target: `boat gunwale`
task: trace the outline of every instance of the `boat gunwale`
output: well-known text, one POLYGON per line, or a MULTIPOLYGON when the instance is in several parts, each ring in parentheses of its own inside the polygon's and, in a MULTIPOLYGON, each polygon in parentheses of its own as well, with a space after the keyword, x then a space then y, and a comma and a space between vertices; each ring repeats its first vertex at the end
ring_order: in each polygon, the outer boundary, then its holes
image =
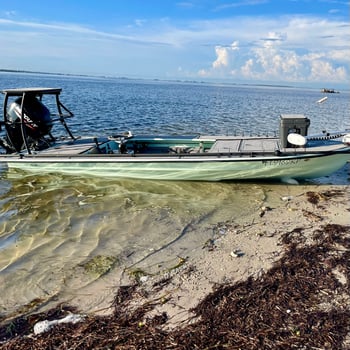
POLYGON ((135 162, 140 163, 145 162, 149 163, 180 162, 241 162, 246 161, 250 162, 263 161, 270 161, 297 160, 311 158, 316 158, 329 156, 350 154, 350 147, 337 150, 299 153, 282 153, 277 155, 273 153, 267 153, 250 152, 246 154, 240 153, 214 153, 174 154, 85 154, 72 154, 63 156, 56 154, 13 154, 0 156, 0 163, 10 162, 21 163, 19 162, 56 163, 71 163, 76 162, 89 163, 93 162, 100 163, 118 163, 135 162))

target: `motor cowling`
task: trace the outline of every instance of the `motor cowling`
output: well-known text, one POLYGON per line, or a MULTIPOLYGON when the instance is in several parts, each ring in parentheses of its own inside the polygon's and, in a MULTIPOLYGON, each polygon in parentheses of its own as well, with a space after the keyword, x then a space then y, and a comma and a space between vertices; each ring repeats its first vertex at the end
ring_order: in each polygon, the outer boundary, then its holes
POLYGON ((32 145, 42 137, 49 134, 52 128, 53 123, 48 108, 43 104, 34 96, 30 95, 26 95, 24 99, 23 108, 23 115, 22 112, 22 96, 10 104, 7 110, 7 138, 12 147, 17 151, 24 149, 25 143, 23 139, 22 124, 25 130, 24 135, 27 139, 28 144, 32 145))

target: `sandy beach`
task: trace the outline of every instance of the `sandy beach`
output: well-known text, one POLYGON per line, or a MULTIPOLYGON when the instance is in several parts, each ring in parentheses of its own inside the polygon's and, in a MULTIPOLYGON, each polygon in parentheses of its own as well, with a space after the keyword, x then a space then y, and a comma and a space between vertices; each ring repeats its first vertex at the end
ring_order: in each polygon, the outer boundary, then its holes
POLYGON ((245 219, 216 223, 214 237, 187 256, 176 256, 172 267, 150 269, 140 264, 125 269, 113 291, 113 300, 106 300, 91 312, 85 312, 90 300, 78 300, 71 305, 59 305, 53 310, 46 310, 38 314, 24 314, 15 319, 3 320, 0 332, 0 349, 46 349, 50 348, 61 349, 198 349, 261 349, 298 348, 337 349, 350 347, 350 297, 349 288, 350 269, 348 256, 350 245, 350 186, 318 185, 295 185, 289 194, 272 203, 267 198, 258 211, 245 219), (63 324, 37 335, 33 335, 33 327, 38 321, 64 318, 68 314, 81 315, 84 320, 73 324, 63 324), (316 325, 316 319, 322 320, 316 325))
MULTIPOLYGON (((281 236, 287 232, 292 232, 302 229, 306 241, 316 229, 329 224, 350 225, 350 186, 341 187, 323 186, 310 188, 300 186, 293 196, 281 197, 279 207, 271 207, 263 205, 257 213, 243 222, 226 222, 217 224, 217 233, 213 240, 205 242, 201 250, 195 251, 191 257, 179 257, 178 262, 180 266, 162 275, 153 276, 143 275, 141 268, 138 277, 141 287, 145 292, 140 294, 150 295, 156 299, 166 298, 167 302, 158 304, 152 313, 168 313, 168 326, 175 326, 187 321, 192 318, 191 310, 209 293, 219 284, 231 284, 245 280, 249 277, 258 277, 270 269, 273 265, 283 254, 285 248, 281 241, 281 236), (155 293, 152 286, 168 279, 172 279, 166 286, 155 293)), ((138 303, 149 302, 149 298, 141 298, 138 303)), ((132 284, 133 280, 129 279, 122 284, 132 284)))

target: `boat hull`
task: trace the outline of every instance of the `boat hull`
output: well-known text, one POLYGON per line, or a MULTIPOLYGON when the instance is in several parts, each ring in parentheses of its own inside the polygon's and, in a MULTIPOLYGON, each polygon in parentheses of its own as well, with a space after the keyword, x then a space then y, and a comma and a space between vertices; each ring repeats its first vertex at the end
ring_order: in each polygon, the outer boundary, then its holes
POLYGON ((7 159, 8 167, 33 172, 62 173, 74 175, 91 175, 100 177, 141 179, 166 180, 211 181, 269 179, 275 179, 279 180, 292 179, 301 180, 321 177, 329 175, 344 166, 350 157, 349 153, 343 153, 339 153, 280 157, 235 158, 231 157, 115 157, 111 156, 85 157, 74 157, 53 159, 48 157, 28 157, 7 159))

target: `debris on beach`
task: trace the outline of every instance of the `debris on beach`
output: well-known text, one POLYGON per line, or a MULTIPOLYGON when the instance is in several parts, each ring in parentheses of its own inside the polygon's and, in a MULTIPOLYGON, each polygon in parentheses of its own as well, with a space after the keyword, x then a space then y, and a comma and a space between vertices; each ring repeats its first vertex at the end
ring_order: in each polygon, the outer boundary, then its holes
POLYGON ((260 208, 260 212, 259 216, 262 217, 266 214, 265 213, 272 210, 272 208, 268 206, 263 206, 260 208))
MULTIPOLYGON (((30 325, 30 317, 24 316, 21 321, 13 321, 19 328, 9 333, 10 325, 5 325, 0 329, 1 350, 30 348, 39 350, 51 348, 62 349, 110 349, 147 349, 162 348, 183 350, 197 348, 238 349, 307 348, 340 349, 350 345, 348 337, 350 330, 349 284, 350 280, 350 226, 328 224, 315 230, 310 240, 302 239, 305 231, 301 228, 294 233, 288 232, 281 236, 281 242, 285 247, 285 253, 274 265, 271 269, 254 278, 232 284, 223 284, 218 286, 193 309, 195 319, 168 331, 164 327, 169 320, 167 314, 163 313, 147 316, 158 304, 169 302, 170 298, 160 298, 153 300, 150 294, 148 303, 136 304, 135 300, 142 291, 142 286, 137 284, 120 288, 115 298, 115 310, 112 316, 88 316, 85 321, 72 324, 58 324, 47 332, 29 336, 33 329, 30 325)), ((35 317, 48 320, 46 313, 35 317)))
POLYGON ((306 196, 308 201, 309 202, 317 206, 318 206, 320 202, 324 202, 331 198, 335 198, 343 195, 343 193, 341 190, 333 189, 332 190, 328 190, 319 192, 309 191, 306 192, 306 196))
MULTIPOLYGON (((189 316, 183 321, 175 322, 170 313, 164 310, 164 306, 170 310, 176 306, 179 296, 173 291, 189 285, 177 285, 178 281, 190 280, 198 288, 196 278, 205 272, 186 258, 178 257, 176 265, 163 276, 153 276, 135 267, 130 284, 118 286, 112 307, 114 312, 109 315, 88 315, 78 323, 57 323, 71 314, 81 315, 80 311, 68 305, 59 305, 55 308, 41 313, 28 312, 11 319, 0 319, 0 350, 31 349, 35 350, 54 349, 145 349, 171 349, 176 350, 199 349, 249 349, 253 350, 282 349, 350 349, 350 225, 339 223, 339 216, 335 216, 337 223, 330 223, 329 214, 330 203, 342 195, 335 190, 316 192, 308 191, 302 195, 302 208, 296 196, 291 206, 299 208, 292 211, 288 220, 281 216, 274 227, 264 225, 270 221, 270 213, 248 225, 227 222, 215 225, 214 240, 207 244, 206 250, 200 249, 206 259, 204 268, 208 268, 211 256, 216 255, 221 263, 226 259, 229 267, 249 261, 257 252, 249 252, 249 246, 242 244, 241 237, 247 237, 249 242, 259 242, 265 239, 271 244, 277 241, 279 250, 274 248, 269 251, 274 258, 270 268, 251 275, 246 279, 233 280, 228 277, 223 283, 216 283, 193 308, 179 311, 189 316), (43 321, 54 322, 54 327, 35 335, 34 326, 43 321), (231 245, 224 245, 224 239, 232 238, 231 245), (240 250, 235 248, 241 248, 245 256, 239 258, 240 250), (223 243, 216 248, 217 239, 223 243), (268 238, 271 231, 275 239, 268 238), (142 281, 142 276, 147 276, 147 281, 142 281), (221 233, 225 229, 225 238, 221 233)), ((338 211, 338 203, 342 203, 342 210, 348 214, 349 206, 341 199, 332 209, 338 211)), ((186 290, 186 297, 192 298, 191 290, 186 290)))
POLYGON ((292 200, 293 198, 293 196, 283 196, 282 195, 281 200, 287 202, 292 200))
POLYGON ((49 331, 53 327, 56 325, 66 323, 70 323, 74 324, 78 322, 80 322, 84 320, 84 316, 83 316, 79 314, 68 314, 67 316, 61 319, 51 320, 52 321, 46 320, 40 321, 35 324, 34 327, 34 334, 36 335, 45 332, 49 331))
POLYGON ((244 253, 239 249, 235 249, 237 250, 234 250, 230 252, 230 256, 234 258, 238 258, 244 256, 244 253))

